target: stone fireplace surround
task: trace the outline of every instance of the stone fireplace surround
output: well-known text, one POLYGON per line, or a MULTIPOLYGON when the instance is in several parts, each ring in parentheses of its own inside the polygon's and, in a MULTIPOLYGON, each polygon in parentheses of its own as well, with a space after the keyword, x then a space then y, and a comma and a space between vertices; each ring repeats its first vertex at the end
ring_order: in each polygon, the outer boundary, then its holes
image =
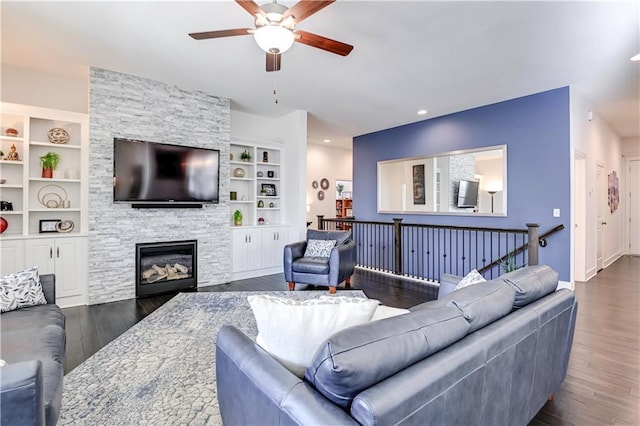
POLYGON ((226 195, 229 191, 230 100, 201 92, 184 90, 164 83, 91 67, 90 78, 89 221, 89 265, 88 304, 94 304, 135 298, 135 251, 137 243, 168 241, 197 240, 198 287, 228 282, 230 276, 230 215, 226 195), (216 149, 220 149, 220 204, 204 204, 203 209, 133 209, 129 203, 113 203, 113 137, 120 137, 216 149))

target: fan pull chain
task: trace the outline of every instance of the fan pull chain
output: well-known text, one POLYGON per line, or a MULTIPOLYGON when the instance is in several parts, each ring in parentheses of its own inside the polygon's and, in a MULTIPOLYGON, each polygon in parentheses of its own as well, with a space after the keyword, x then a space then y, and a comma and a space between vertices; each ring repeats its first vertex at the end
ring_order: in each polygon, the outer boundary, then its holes
POLYGON ((273 79, 273 89, 274 103, 277 104, 279 103, 277 93, 277 80, 276 73, 273 73, 272 77, 273 79))

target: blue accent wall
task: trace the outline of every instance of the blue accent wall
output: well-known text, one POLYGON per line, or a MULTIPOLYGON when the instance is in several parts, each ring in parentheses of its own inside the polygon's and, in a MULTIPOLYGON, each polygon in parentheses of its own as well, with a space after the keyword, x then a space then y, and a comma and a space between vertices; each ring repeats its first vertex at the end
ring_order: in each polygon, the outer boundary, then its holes
POLYGON ((566 228, 548 239, 548 247, 540 248, 540 263, 547 264, 559 272, 559 280, 570 281, 570 130, 569 87, 564 87, 532 95, 356 137, 353 143, 353 211, 357 219, 391 222, 393 217, 402 217, 405 223, 512 228, 526 228, 525 223, 539 223, 541 234, 562 223, 566 228), (459 216, 451 215, 377 214, 377 161, 427 155, 503 144, 507 144, 507 213, 508 217, 459 216), (561 217, 553 218, 553 208, 560 208, 561 217))

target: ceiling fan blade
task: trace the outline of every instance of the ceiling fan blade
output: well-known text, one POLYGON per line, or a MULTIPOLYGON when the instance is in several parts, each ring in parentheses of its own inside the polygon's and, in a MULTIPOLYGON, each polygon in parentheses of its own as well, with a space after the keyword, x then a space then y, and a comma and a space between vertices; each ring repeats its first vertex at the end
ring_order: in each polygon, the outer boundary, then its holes
POLYGON ((315 34, 300 30, 297 30, 293 32, 298 36, 295 40, 296 42, 304 44, 346 57, 352 50, 354 46, 334 40, 315 34))
POLYGON ((266 71, 268 72, 279 71, 281 68, 281 54, 277 53, 266 53, 266 71))
POLYGON ((188 35, 197 40, 226 37, 232 36, 247 35, 252 33, 253 29, 247 28, 243 28, 239 29, 223 30, 203 32, 191 33, 188 35))
POLYGON ((293 16, 297 25, 305 19, 331 4, 336 0, 302 0, 290 8, 283 14, 283 18, 293 16))
POLYGON ((237 3, 249 13, 253 16, 258 15, 262 16, 266 16, 265 12, 262 10, 258 4, 251 0, 236 0, 236 4, 237 3))

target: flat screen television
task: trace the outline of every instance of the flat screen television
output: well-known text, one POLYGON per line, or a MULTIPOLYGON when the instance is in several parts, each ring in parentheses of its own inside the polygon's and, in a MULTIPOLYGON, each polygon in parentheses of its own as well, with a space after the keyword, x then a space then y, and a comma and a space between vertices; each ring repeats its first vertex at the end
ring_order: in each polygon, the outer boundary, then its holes
POLYGON ((464 180, 460 180, 459 185, 457 201, 457 208, 472 208, 476 206, 478 202, 479 181, 464 180))
POLYGON ((113 170, 114 202, 157 203, 219 203, 219 168, 220 150, 174 145, 119 138, 114 138, 114 165, 113 170))

